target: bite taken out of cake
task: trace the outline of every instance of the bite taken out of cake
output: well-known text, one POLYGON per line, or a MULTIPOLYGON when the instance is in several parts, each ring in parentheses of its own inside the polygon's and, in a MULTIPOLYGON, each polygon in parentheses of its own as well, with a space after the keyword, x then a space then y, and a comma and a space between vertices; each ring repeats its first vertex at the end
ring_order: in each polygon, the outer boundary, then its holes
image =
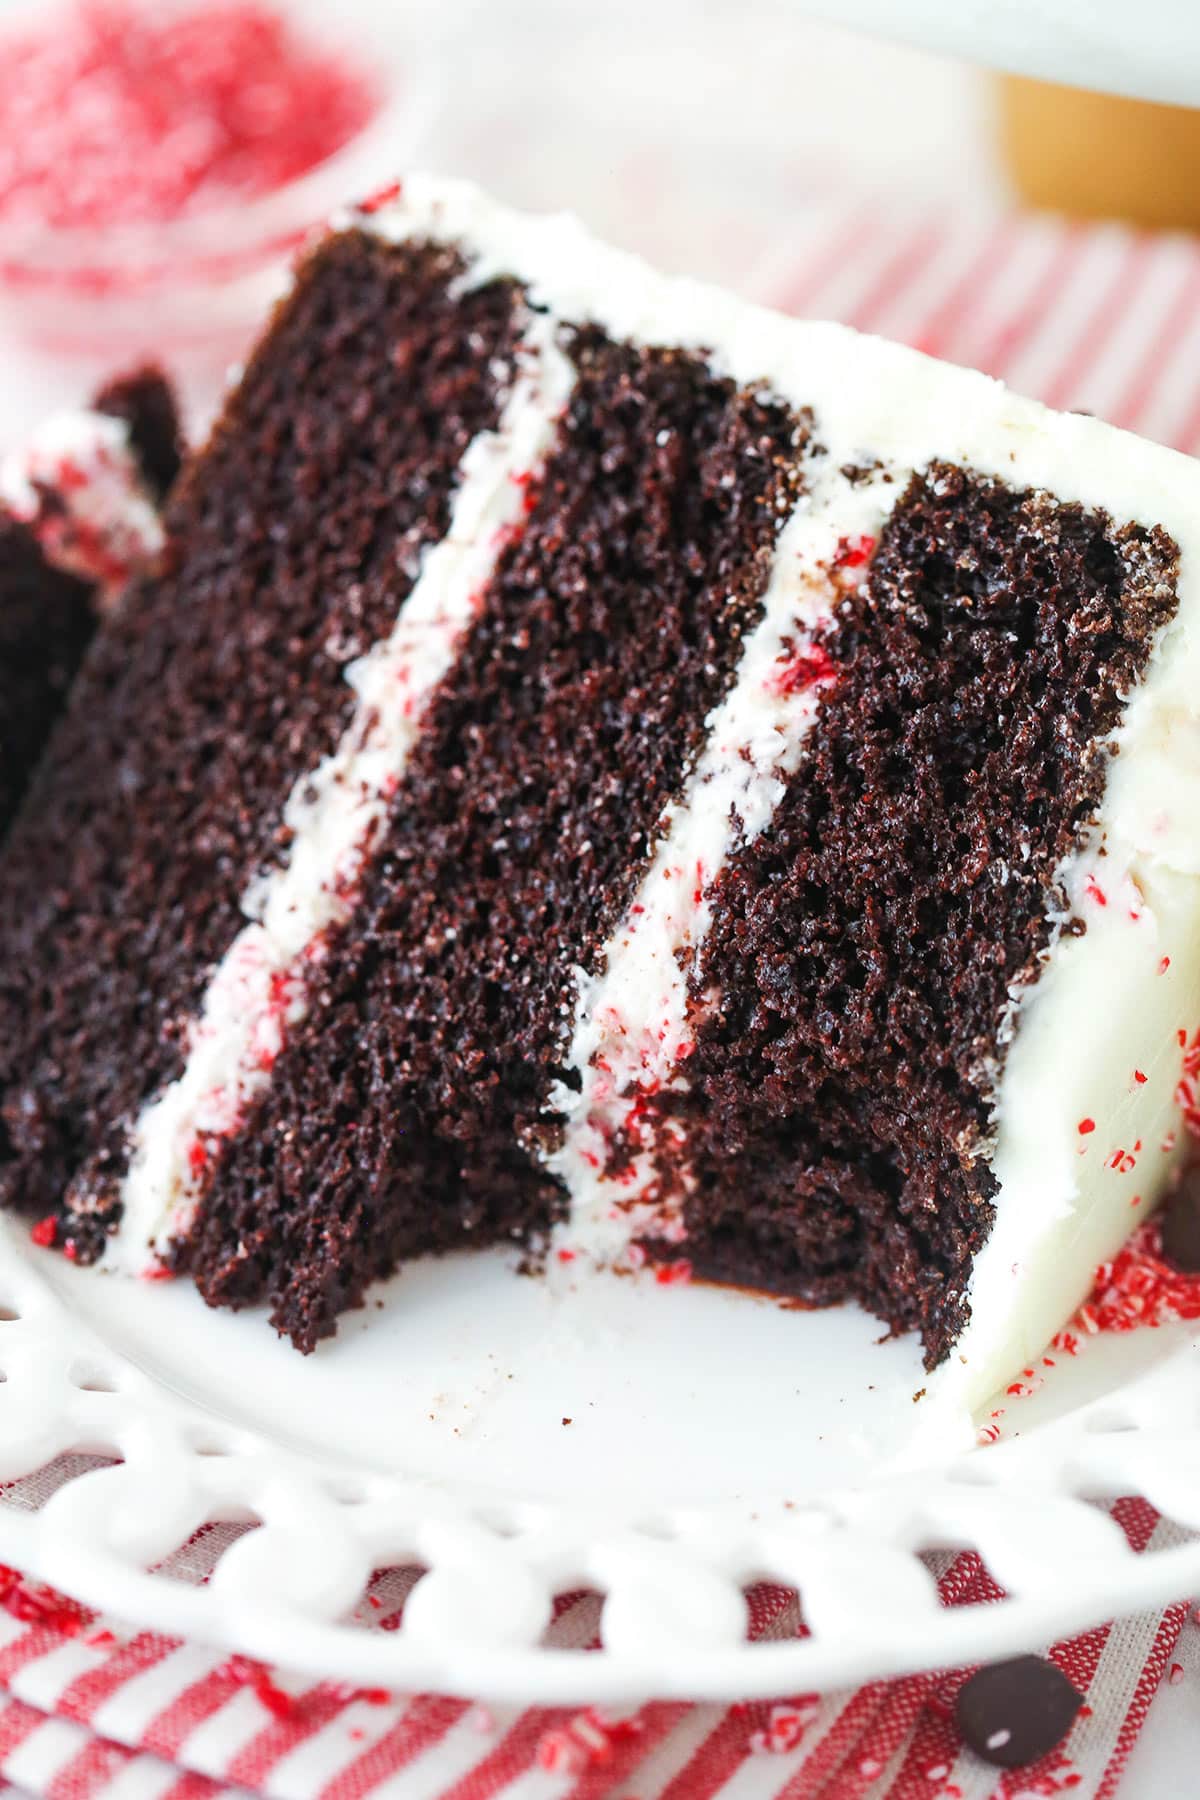
POLYGON ((268 1304, 275 1325, 309 1350, 376 1279, 422 1253, 504 1241, 623 1270, 643 1265, 830 1303, 853 1300, 920 1341, 941 1388, 976 1401, 1050 1337, 1169 1178, 1182 1130, 1176 1089, 1200 1013, 1200 465, 1084 417, 1055 415, 986 379, 829 324, 791 321, 603 249, 568 220, 525 218, 458 184, 414 178, 353 214, 310 254, 169 507, 165 571, 136 585, 104 629, 0 870, 0 1197, 76 1260, 189 1277, 213 1305, 268 1304))
POLYGON ((132 574, 158 553, 164 543, 158 511, 180 465, 180 432, 173 394, 161 373, 148 367, 111 381, 86 408, 52 415, 25 446, 0 461, 0 833, 5 829, 18 803, 92 635, 98 612, 113 604, 132 574))

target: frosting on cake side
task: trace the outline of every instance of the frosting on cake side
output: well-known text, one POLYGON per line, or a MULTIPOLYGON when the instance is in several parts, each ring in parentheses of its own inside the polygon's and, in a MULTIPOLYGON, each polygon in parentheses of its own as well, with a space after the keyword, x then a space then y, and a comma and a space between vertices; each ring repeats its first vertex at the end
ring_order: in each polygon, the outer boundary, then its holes
POLYGON ((136 454, 128 421, 99 411, 86 409, 55 414, 41 425, 24 448, 0 461, 0 501, 34 532, 48 562, 95 585, 100 608, 111 605, 134 573, 149 564, 163 547, 164 537, 158 509, 136 454))

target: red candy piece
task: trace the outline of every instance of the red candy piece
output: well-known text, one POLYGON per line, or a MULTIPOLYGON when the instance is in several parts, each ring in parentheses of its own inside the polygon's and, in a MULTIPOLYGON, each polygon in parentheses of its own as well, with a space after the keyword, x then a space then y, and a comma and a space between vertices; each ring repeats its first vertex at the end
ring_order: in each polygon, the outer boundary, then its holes
POLYGON ((231 1679, 252 1690, 260 1702, 273 1717, 280 1720, 289 1718, 296 1711, 296 1697, 279 1686, 273 1679, 268 1669, 255 1659, 236 1653, 223 1666, 223 1670, 231 1679))
POLYGON ((610 1719, 597 1708, 589 1708, 577 1714, 564 1725, 545 1731, 536 1745, 535 1758, 539 1768, 567 1775, 582 1775, 585 1771, 611 1762, 618 1744, 639 1734, 643 1727, 638 1719, 610 1719))
POLYGON ((14 1618, 22 1622, 46 1627, 64 1636, 76 1637, 93 1616, 77 1603, 47 1586, 29 1580, 19 1572, 6 1565, 0 1565, 0 1606, 14 1618))
POLYGON ((1170 1266, 1162 1257, 1160 1220, 1149 1220, 1132 1235, 1113 1259, 1097 1269, 1093 1294, 1068 1327, 1054 1341, 1055 1348, 1074 1354, 1081 1338, 1101 1332, 1126 1332, 1142 1326, 1156 1327, 1177 1320, 1200 1320, 1200 1275, 1184 1273, 1170 1266))
POLYGON ((834 680, 839 670, 823 645, 816 643, 787 662, 781 663, 773 674, 771 683, 773 691, 782 695, 801 692, 834 680))
POLYGON ((873 554, 876 542, 875 537, 863 535, 852 539, 844 536, 839 539, 832 567, 836 569, 858 568, 866 565, 873 554))
POLYGON ((21 220, 64 228, 166 221, 271 194, 323 162, 362 130, 377 109, 379 97, 367 77, 317 45, 309 45, 280 14, 252 0, 200 0, 187 10, 159 9, 143 0, 77 0, 73 8, 4 34, 0 69, 0 222, 21 220))
MULTIPOLYGON (((358 204, 358 211, 365 215, 372 215, 398 199, 402 191, 402 183, 396 180, 378 189, 358 204)), ((519 481, 529 481, 529 475, 513 478, 519 481)))

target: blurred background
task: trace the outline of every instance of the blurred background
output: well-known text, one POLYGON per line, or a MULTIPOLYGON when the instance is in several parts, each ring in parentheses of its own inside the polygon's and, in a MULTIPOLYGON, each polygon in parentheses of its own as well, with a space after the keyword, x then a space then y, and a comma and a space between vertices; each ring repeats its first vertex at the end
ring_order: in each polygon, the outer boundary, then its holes
MULTIPOLYGON (((970 7, 915 0, 892 23, 927 46, 899 45, 836 21, 889 19, 887 6, 768 0, 607 0, 603 7, 539 0, 0 0, 0 342, 7 360, 2 441, 13 443, 47 407, 75 400, 115 365, 151 353, 179 377, 194 421, 212 411, 226 366, 240 357, 307 228, 409 165, 468 175, 521 206, 576 210, 595 230, 656 260, 800 312, 829 314, 986 367, 1059 404, 1088 406, 1192 449, 1200 430, 1190 378, 1200 300, 1191 227, 1200 223, 1200 127, 1187 107, 1144 104, 1008 78, 929 43, 998 55, 986 29, 963 30, 970 7)), ((1094 66, 1087 45, 1052 37, 1053 0, 1006 14, 1046 18, 1051 55, 1025 54, 1024 65, 1112 77, 1120 45, 1094 66)), ((1179 98, 1171 74, 1187 61, 1162 40, 1131 84, 1179 98)), ((1160 13, 1177 13, 1176 0, 1154 0, 1135 17, 1160 13)), ((1096 18, 1136 15, 1094 0, 1096 18)))

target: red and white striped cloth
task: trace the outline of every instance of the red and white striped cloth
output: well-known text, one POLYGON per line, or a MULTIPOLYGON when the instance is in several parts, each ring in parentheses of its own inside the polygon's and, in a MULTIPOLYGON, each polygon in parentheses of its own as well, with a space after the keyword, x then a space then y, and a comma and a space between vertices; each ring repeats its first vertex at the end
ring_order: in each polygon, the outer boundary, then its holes
MULTIPOLYGON (((1188 1604, 1097 1629, 1049 1647, 1049 1653, 1088 1700, 1065 1746, 1025 1770, 1000 1776, 963 1750, 953 1724, 953 1700, 963 1674, 923 1674, 840 1693, 722 1706, 652 1702, 621 1716, 596 1709, 489 1709, 464 1698, 427 1695, 411 1698, 306 1680, 91 1614, 5 1572, 0 1610, 0 1785, 53 1800, 215 1800, 222 1795, 260 1794, 288 1800, 602 1800, 1009 1800, 1071 1793, 1078 1800, 1111 1800, 1152 1698, 1175 1664, 1181 1632, 1200 1641, 1188 1604)), ((585 1650, 596 1642, 601 1600, 585 1593, 560 1600, 550 1635, 556 1646, 585 1650)), ((801 1630, 795 1595, 763 1585, 749 1595, 753 1636, 784 1639, 801 1630)), ((393 1570, 376 1578, 360 1611, 365 1630, 394 1630, 416 1575, 393 1570)), ((949 1560, 939 1582, 947 1605, 987 1602, 999 1593, 972 1552, 949 1560)), ((1143 1501, 1126 1501, 1114 1509, 1134 1549, 1157 1548, 1175 1536, 1143 1501)), ((216 1557, 216 1527, 172 1561, 176 1578, 202 1580, 216 1557)))
POLYGON ((1120 226, 1068 224, 1048 216, 1004 214, 975 218, 867 201, 857 208, 808 209, 799 214, 794 234, 762 260, 745 283, 754 298, 801 315, 839 319, 865 331, 898 339, 940 357, 981 369, 1058 408, 1084 410, 1190 453, 1200 452, 1200 241, 1184 235, 1135 232, 1120 226))
MULTIPOLYGON (((730 1707, 653 1702, 618 1720, 590 1710, 489 1711, 464 1697, 399 1697, 310 1682, 79 1612, 8 1576, 0 1578, 0 1785, 55 1800, 192 1800, 255 1793, 281 1800, 600 1800, 1009 1800, 1070 1792, 1078 1800, 1111 1800, 1156 1690, 1176 1672, 1200 1679, 1200 1632, 1185 1604, 1085 1633, 1048 1649, 1088 1701, 1064 1747, 1033 1768, 1000 1777, 961 1749, 953 1724, 953 1695, 962 1675, 920 1675, 841 1693, 730 1707)), ((1087 409, 1190 452, 1200 448, 1200 245, 1188 240, 1025 218, 953 219, 870 206, 808 213, 746 283, 757 298, 806 315, 835 317, 987 371, 1060 407, 1087 409)), ((753 1635, 779 1639, 801 1629, 794 1595, 764 1586, 751 1595, 753 1635)), ((550 1636, 557 1645, 583 1647, 596 1642, 601 1602, 592 1594, 562 1600, 550 1636)), ((414 1575, 393 1571, 378 1577, 362 1609, 363 1629, 394 1630, 414 1575)), ((974 1555, 960 1555, 940 1573, 947 1605, 995 1598, 995 1589, 974 1555)), ((1126 1501, 1115 1512, 1136 1550, 1167 1542, 1173 1533, 1143 1502, 1126 1501)), ((219 1545, 215 1531, 173 1560, 175 1576, 202 1581, 219 1545)), ((37 1483, 21 1483, 8 1500, 36 1504, 37 1483)))

